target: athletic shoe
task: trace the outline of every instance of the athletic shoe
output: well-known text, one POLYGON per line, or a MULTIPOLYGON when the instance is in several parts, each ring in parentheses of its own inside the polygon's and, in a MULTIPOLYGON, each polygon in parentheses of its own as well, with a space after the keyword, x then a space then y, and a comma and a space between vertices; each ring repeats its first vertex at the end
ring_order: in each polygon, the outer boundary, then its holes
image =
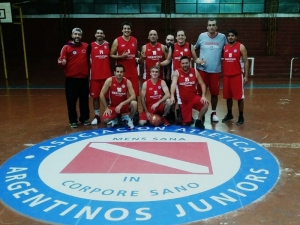
POLYGON ((116 127, 117 126, 119 121, 118 120, 117 118, 116 118, 112 120, 107 123, 108 126, 112 127, 116 127))
POLYGON ((236 123, 237 126, 239 126, 243 124, 244 122, 244 117, 243 116, 239 116, 238 119, 238 121, 236 123))
POLYGON ((167 119, 166 117, 162 117, 162 121, 164 125, 165 126, 169 126, 170 124, 167 119))
POLYGON ((80 122, 85 126, 91 125, 91 124, 88 120, 84 120, 86 121, 80 122))
POLYGON ((216 112, 212 112, 211 115, 211 122, 219 122, 219 118, 217 117, 216 112))
POLYGON ((73 128, 78 128, 78 127, 77 123, 70 123, 70 127, 73 128))
POLYGON ((197 119, 195 123, 195 127, 196 127, 203 130, 204 128, 205 130, 205 127, 202 121, 198 119, 197 119))
POLYGON ((133 121, 128 115, 124 115, 123 117, 122 115, 122 121, 126 121, 127 123, 127 125, 129 129, 133 129, 134 127, 133 121))
POLYGON ((232 114, 231 115, 227 114, 222 120, 223 123, 228 121, 234 118, 232 114))
POLYGON ((91 123, 92 125, 96 125, 100 123, 101 121, 100 117, 98 116, 100 115, 95 115, 95 116, 92 122, 91 123))

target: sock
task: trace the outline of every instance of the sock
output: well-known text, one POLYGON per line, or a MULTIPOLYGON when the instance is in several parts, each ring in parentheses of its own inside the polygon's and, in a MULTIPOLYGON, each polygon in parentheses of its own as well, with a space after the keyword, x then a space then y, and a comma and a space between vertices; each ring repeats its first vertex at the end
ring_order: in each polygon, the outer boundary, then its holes
POLYGON ((243 117, 243 111, 240 111, 239 114, 239 116, 243 117))
POLYGON ((95 115, 99 116, 100 114, 100 110, 98 109, 99 110, 94 110, 95 115))

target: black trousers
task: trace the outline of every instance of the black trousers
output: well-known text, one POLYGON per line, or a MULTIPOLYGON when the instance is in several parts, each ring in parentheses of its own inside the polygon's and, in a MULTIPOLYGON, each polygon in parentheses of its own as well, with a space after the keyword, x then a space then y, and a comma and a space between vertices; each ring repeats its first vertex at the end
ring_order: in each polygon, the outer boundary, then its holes
POLYGON ((78 98, 79 100, 79 108, 80 112, 79 121, 83 122, 89 119, 89 113, 90 115, 89 108, 89 79, 87 78, 66 78, 65 83, 65 92, 67 104, 69 121, 71 123, 77 123, 78 121, 78 117, 76 108, 77 102, 78 98))

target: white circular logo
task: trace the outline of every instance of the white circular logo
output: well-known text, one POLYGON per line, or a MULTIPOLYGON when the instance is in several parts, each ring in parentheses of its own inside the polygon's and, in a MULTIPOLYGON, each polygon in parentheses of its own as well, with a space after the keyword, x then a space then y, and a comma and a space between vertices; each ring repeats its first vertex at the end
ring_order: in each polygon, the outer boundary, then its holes
POLYGON ((200 130, 190 127, 170 126, 172 127, 139 127, 132 131, 128 131, 124 128, 114 129, 100 129, 71 134, 40 143, 21 152, 4 163, 0 170, 1 181, 0 194, 3 202, 22 214, 52 223, 92 225, 101 224, 152 224, 179 224, 202 220, 229 212, 251 203, 267 193, 276 184, 279 174, 279 167, 276 158, 265 149, 256 143, 241 137, 213 130, 200 130))

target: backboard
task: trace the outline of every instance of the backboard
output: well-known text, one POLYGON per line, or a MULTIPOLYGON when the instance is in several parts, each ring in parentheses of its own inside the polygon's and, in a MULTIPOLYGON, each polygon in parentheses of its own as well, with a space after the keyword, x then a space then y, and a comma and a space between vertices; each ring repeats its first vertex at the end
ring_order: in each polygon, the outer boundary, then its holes
POLYGON ((11 3, 7 2, 8 3, 0 3, 0 23, 12 23, 12 16, 11 7, 11 3))

